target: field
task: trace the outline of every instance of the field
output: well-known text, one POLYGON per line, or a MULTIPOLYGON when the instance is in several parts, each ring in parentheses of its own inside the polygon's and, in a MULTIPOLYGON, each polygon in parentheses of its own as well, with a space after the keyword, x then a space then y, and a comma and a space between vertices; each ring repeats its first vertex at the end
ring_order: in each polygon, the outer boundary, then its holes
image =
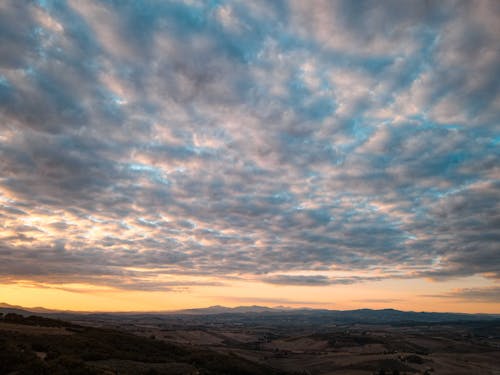
POLYGON ((295 321, 285 314, 246 313, 242 314, 187 315, 117 314, 75 315, 65 317, 72 322, 54 319, 8 314, 0 320, 0 373, 5 374, 262 374, 357 374, 362 375, 385 374, 500 374, 500 320, 488 320, 441 322, 348 323, 317 319, 305 320, 299 316, 295 321))
MULTIPOLYGON (((314 330, 282 331, 277 334, 273 327, 221 327, 190 330, 168 329, 149 329, 135 327, 135 334, 146 335, 154 335, 157 339, 172 343, 186 343, 197 348, 209 348, 219 353, 236 355, 255 363, 262 364, 291 373, 318 374, 425 374, 500 374, 500 365, 498 360, 500 353, 500 339, 473 333, 482 330, 484 326, 471 324, 416 326, 362 325, 356 324, 324 328, 321 332, 314 330)), ((494 327, 498 334, 498 326, 494 327)))

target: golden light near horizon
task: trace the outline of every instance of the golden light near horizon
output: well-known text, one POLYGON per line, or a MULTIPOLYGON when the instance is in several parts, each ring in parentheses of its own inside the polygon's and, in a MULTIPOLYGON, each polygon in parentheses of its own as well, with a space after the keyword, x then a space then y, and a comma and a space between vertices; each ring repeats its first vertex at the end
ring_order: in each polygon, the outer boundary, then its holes
POLYGON ((273 307, 310 308, 341 310, 352 310, 369 307, 375 309, 394 308, 405 311, 420 311, 481 313, 498 313, 499 303, 486 303, 475 300, 465 302, 449 293, 450 289, 458 292, 473 285, 479 290, 489 283, 485 279, 475 277, 464 280, 458 284, 454 281, 442 283, 429 282, 423 285, 419 280, 411 279, 403 281, 384 280, 360 286, 345 285, 320 287, 280 285, 269 286, 268 284, 251 282, 240 282, 210 286, 193 286, 176 290, 154 291, 129 291, 112 287, 73 283, 65 284, 33 284, 30 280, 0 285, 0 294, 12 304, 27 307, 41 307, 58 310, 114 312, 119 311, 157 312, 179 310, 218 305, 233 307, 248 305, 256 305, 273 307), (438 300, 439 306, 435 307, 438 300))
POLYGON ((500 36, 496 4, 490 0, 460 5, 411 2, 401 8, 380 2, 361 7, 350 2, 286 1, 281 5, 263 2, 200 2, 194 1, 105 3, 96 0, 19 2, 6 0, 0 6, 0 303, 82 311, 160 311, 219 305, 258 305, 338 309, 385 308, 420 311, 500 313, 500 238, 497 231, 500 203, 499 92, 491 78, 499 76, 500 53, 495 43, 500 36))

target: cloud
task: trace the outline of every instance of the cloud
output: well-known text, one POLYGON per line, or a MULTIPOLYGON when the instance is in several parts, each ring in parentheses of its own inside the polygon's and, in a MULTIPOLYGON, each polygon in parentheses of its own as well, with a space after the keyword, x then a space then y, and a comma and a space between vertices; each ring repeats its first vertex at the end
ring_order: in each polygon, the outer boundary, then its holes
POLYGON ((498 66, 499 4, 493 1, 431 3, 418 1, 400 2, 249 2, 127 2, 119 6, 111 2, 48 1, 43 3, 6 1, 0 5, 0 171, 0 275, 9 280, 22 279, 81 282, 149 290, 172 287, 167 283, 178 277, 220 278, 241 277, 275 284, 318 285, 348 284, 384 278, 429 277, 436 279, 476 275, 500 278, 499 225, 500 179, 498 66), (370 272, 370 276, 331 278, 329 272, 370 272))
POLYGON ((428 297, 437 298, 446 298, 458 300, 466 302, 475 302, 496 303, 500 302, 500 287, 494 286, 495 287, 471 288, 467 288, 457 289, 447 293, 443 294, 432 295, 428 295, 428 297))
POLYGON ((264 278, 263 281, 271 284, 286 285, 316 286, 335 285, 347 285, 361 282, 370 281, 377 281, 381 279, 377 277, 342 277, 338 278, 328 277, 324 275, 275 275, 268 277, 264 278))

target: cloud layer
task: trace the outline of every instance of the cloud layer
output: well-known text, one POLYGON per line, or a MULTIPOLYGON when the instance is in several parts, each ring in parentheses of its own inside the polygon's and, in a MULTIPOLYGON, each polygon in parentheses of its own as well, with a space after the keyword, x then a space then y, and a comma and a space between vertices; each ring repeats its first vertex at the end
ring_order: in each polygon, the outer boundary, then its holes
POLYGON ((201 278, 208 284, 236 277, 276 284, 313 285, 345 284, 383 278, 416 277, 445 278, 480 274, 500 279, 500 51, 500 3, 494 1, 399 2, 261 1, 140 1, 55 1, 21 2, 9 0, 0 3, 0 274, 3 282, 20 279, 56 283, 81 282, 131 289, 155 290, 179 286, 179 280, 201 278))

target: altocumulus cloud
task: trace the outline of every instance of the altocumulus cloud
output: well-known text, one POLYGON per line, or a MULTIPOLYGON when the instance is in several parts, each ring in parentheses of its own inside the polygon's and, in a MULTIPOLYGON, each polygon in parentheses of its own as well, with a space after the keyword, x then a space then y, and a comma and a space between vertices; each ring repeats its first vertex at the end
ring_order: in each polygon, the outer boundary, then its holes
POLYGON ((457 289, 447 293, 443 294, 432 295, 428 295, 429 297, 440 298, 449 298, 457 300, 465 301, 484 302, 494 302, 496 303, 500 301, 500 287, 496 286, 491 287, 475 288, 467 288, 457 289))
POLYGON ((128 289, 154 290, 180 287, 179 281, 168 281, 168 275, 203 278, 211 286, 226 278, 244 278, 278 284, 323 285, 366 281, 354 273, 367 270, 377 277, 430 277, 436 279, 479 274, 500 279, 500 128, 499 1, 335 1, 121 1, 4 1, 0 3, 0 274, 4 282, 19 279, 53 283, 84 282, 128 289), (352 277, 332 278, 330 272, 354 272, 352 277))

